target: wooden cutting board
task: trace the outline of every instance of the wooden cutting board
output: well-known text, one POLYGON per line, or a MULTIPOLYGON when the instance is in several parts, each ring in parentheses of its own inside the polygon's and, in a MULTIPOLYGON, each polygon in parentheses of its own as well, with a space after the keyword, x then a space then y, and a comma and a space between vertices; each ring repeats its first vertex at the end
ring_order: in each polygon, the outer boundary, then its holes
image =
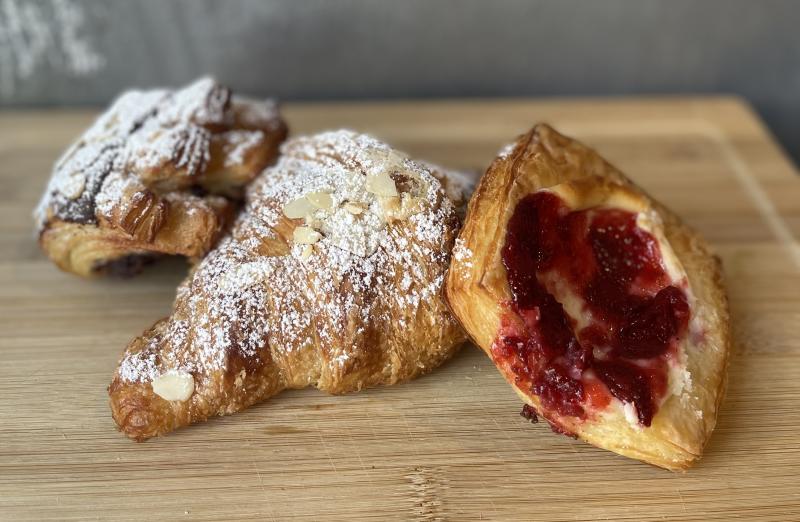
POLYGON ((248 411, 139 445, 116 432, 107 407, 106 388, 119 355, 129 339, 166 313, 187 265, 178 259, 158 264, 136 279, 84 281, 58 271, 42 256, 33 238, 30 215, 57 155, 94 117, 87 111, 0 112, 0 520, 290 520, 460 520, 467 519, 566 520, 728 520, 739 517, 781 521, 800 520, 800 251, 800 178, 750 108, 733 98, 658 98, 629 100, 469 101, 287 105, 285 113, 295 134, 345 126, 373 133, 415 156, 480 174, 503 144, 541 120, 592 145, 704 233, 723 259, 730 292, 735 343, 726 402, 704 459, 686 474, 673 474, 551 433, 546 424, 532 425, 517 415, 522 404, 479 350, 469 345, 436 372, 408 384, 335 398, 311 389, 286 393, 248 411))

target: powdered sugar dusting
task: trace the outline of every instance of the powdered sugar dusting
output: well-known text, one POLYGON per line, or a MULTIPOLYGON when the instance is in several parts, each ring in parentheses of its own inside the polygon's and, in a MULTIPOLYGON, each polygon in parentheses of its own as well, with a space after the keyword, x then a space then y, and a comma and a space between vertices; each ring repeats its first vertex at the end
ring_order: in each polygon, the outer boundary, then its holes
POLYGON ((235 96, 232 102, 233 110, 239 123, 245 128, 250 129, 261 129, 276 130, 282 123, 278 103, 273 99, 256 99, 244 96, 235 96))
POLYGON ((463 239, 457 237, 455 244, 452 255, 454 259, 465 265, 467 267, 471 267, 473 254, 472 250, 468 247, 463 239))
POLYGON ((236 130, 225 133, 226 146, 225 166, 230 167, 244 163, 246 155, 252 150, 260 144, 265 134, 259 130, 252 131, 240 130, 236 130))
POLYGON ((499 159, 503 159, 509 156, 516 146, 516 142, 512 142, 502 146, 497 155, 499 159))
POLYGON ((153 374, 152 369, 157 365, 157 356, 155 351, 151 349, 145 349, 135 357, 125 358, 125 364, 120 365, 118 372, 122 381, 129 381, 133 382, 139 380, 142 375, 151 375, 150 380, 158 375, 153 374))
MULTIPOLYGON (((430 306, 444 310, 439 301, 457 225, 456 209, 429 168, 405 157, 373 138, 348 131, 336 131, 286 142, 280 162, 264 172, 248 189, 247 204, 231 232, 199 265, 179 290, 173 315, 165 324, 162 335, 153 336, 141 351, 128 353, 121 362, 119 376, 123 381, 146 382, 171 369, 205 374, 226 369, 232 352, 249 359, 258 359, 267 346, 273 359, 313 348, 320 349, 332 366, 340 370, 363 356, 370 328, 400 328, 416 318, 421 307, 430 306), (329 193, 334 204, 328 209, 319 209, 305 219, 323 234, 307 256, 307 245, 293 244, 291 230, 299 220, 289 220, 281 211, 287 203, 317 192, 329 193), (420 202, 403 220, 387 212, 388 200, 366 190, 366 178, 381 172, 390 172, 402 197, 420 202), (345 208, 346 203, 358 204, 364 211, 355 215, 345 208)), ((448 313, 442 321, 453 321, 448 313)))
MULTIPOLYGON (((247 103, 235 99, 232 105, 230 91, 210 78, 203 78, 183 89, 175 91, 161 89, 124 92, 112 105, 57 162, 45 193, 35 212, 35 217, 39 231, 54 217, 68 222, 97 223, 98 213, 108 216, 114 206, 122 202, 137 189, 174 190, 194 185, 209 163, 212 134, 233 125, 235 119, 249 119, 247 125, 280 125, 274 103, 247 103), (274 117, 268 124, 263 119, 268 117, 274 117), (254 116, 247 113, 252 105, 254 116)), ((242 132, 235 142, 231 158, 226 158, 227 165, 242 157, 255 145, 253 140, 264 136, 260 130, 253 128, 242 132)))
POLYGON ((475 188, 475 176, 467 173, 450 169, 445 169, 432 163, 424 162, 423 164, 430 169, 432 174, 441 182, 448 198, 458 207, 465 207, 475 188))

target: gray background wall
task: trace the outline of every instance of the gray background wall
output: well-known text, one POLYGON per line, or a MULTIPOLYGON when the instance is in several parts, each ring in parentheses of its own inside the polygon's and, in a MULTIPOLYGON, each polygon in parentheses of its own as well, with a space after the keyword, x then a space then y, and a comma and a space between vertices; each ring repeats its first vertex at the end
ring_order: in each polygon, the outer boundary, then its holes
POLYGON ((179 85, 203 73, 212 73, 235 88, 254 94, 269 94, 288 99, 396 98, 401 97, 603 95, 671 93, 738 93, 751 101, 796 160, 800 157, 800 2, 793 0, 605 0, 601 1, 435 0, 378 1, 360 0, 110 0, 0 0, 0 104, 5 106, 105 104, 119 91, 130 86, 179 85))

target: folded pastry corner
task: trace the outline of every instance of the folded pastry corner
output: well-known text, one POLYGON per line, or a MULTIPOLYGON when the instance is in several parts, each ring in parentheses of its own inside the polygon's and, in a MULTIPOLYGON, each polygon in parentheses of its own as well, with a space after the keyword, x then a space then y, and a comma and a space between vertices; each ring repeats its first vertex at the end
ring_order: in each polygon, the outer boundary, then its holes
POLYGON ((455 246, 445 288, 447 302, 477 345, 484 350, 526 404, 524 412, 534 411, 549 422, 555 431, 574 436, 597 446, 671 470, 684 470, 700 457, 714 427, 725 383, 726 364, 730 346, 729 320, 720 264, 702 237, 589 148, 540 123, 501 153, 482 178, 468 207, 466 219, 455 246))
POLYGON ((108 273, 132 274, 136 272, 145 260, 159 254, 174 254, 201 258, 213 245, 234 213, 245 186, 276 157, 279 145, 286 137, 287 129, 273 100, 251 100, 232 95, 230 90, 209 78, 203 78, 180 90, 129 91, 122 94, 66 152, 56 163, 49 183, 35 214, 40 244, 49 257, 63 270, 86 276, 108 273))
POLYGON ((440 178, 442 172, 412 160, 373 138, 345 130, 292 139, 283 145, 280 159, 249 186, 245 206, 228 235, 197 265, 178 290, 172 314, 129 343, 108 390, 113 418, 126 435, 140 441, 213 416, 234 413, 289 388, 315 387, 335 394, 404 381, 435 368, 451 356, 466 338, 463 331, 447 308, 441 292, 460 220, 456 208, 440 178))

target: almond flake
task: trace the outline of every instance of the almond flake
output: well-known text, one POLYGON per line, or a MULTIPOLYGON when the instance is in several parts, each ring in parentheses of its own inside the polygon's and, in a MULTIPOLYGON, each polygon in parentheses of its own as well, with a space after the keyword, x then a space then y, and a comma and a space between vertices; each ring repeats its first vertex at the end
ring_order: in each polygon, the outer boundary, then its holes
POLYGON ((366 190, 378 196, 387 197, 396 197, 398 193, 395 182, 386 169, 375 174, 368 174, 366 181, 366 190))
POLYGON ((314 214, 310 214, 304 217, 304 222, 305 226, 317 229, 321 228, 323 223, 322 221, 314 216, 314 214))
POLYGON ((317 242, 321 239, 322 235, 317 231, 310 227, 303 226, 299 226, 294 229, 293 234, 293 241, 298 244, 305 244, 309 245, 313 244, 317 242))
POLYGON ((155 394, 168 401, 185 401, 190 398, 194 391, 195 385, 192 375, 184 372, 170 371, 155 378, 152 382, 152 389, 155 394))
POLYGON ((405 155, 395 150, 391 149, 386 156, 386 162, 387 166, 398 169, 402 169, 404 163, 406 159, 405 155))
POLYGON ((402 193, 401 197, 383 198, 379 198, 383 212, 385 221, 403 220, 414 214, 419 213, 422 209, 422 199, 413 197, 406 193, 402 193))
POLYGON ((62 191, 67 198, 71 200, 78 199, 83 194, 85 187, 85 178, 81 172, 75 172, 69 179, 68 183, 65 183, 64 187, 62 187, 62 191))
POLYGON ((421 211, 423 206, 423 198, 412 197, 407 194, 403 194, 401 204, 401 212, 407 217, 411 215, 415 214, 421 211))
POLYGON ((400 198, 396 196, 392 197, 379 197, 379 201, 383 212, 383 215, 386 221, 390 221, 394 219, 399 212, 401 207, 400 198))
POLYGON ((364 207, 360 204, 352 202, 346 202, 343 207, 345 210, 351 214, 356 215, 363 213, 364 207))
POLYGON ((312 213, 316 207, 305 197, 301 197, 290 202, 283 206, 283 212, 289 219, 297 219, 302 218, 312 213))
POLYGON ((404 155, 399 152, 392 149, 387 150, 377 150, 369 152, 368 154, 376 165, 380 165, 382 169, 388 172, 393 172, 399 170, 403 170, 403 166, 406 159, 405 155, 404 155))
POLYGON ((306 260, 307 259, 311 256, 313 252, 313 248, 312 245, 308 244, 306 245, 305 245, 302 251, 300 256, 302 260, 306 260))
POLYGON ((321 191, 308 194, 306 197, 311 204, 320 209, 327 210, 331 209, 333 205, 333 200, 330 193, 321 191))

